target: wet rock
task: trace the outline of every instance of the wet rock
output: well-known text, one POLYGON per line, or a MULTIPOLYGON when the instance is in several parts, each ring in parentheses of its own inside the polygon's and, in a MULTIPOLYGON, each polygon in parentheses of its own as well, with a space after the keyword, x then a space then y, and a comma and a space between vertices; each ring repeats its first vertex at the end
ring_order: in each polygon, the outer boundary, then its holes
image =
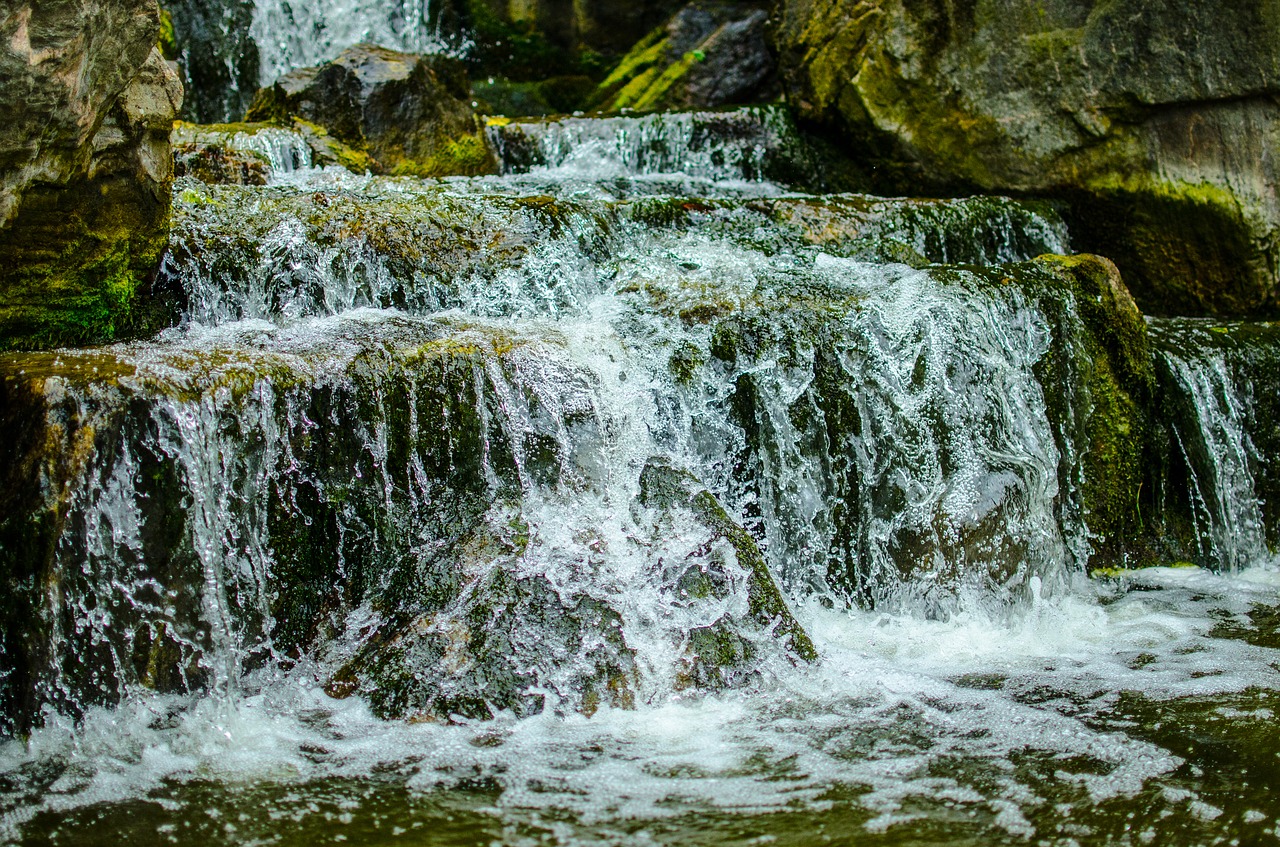
POLYGON ((14 6, 5 12, 0 67, 4 118, 0 146, 0 349, 91 343, 148 332, 170 319, 166 306, 151 295, 150 282, 166 245, 172 171, 168 132, 182 98, 181 86, 155 46, 158 26, 157 6, 106 2, 79 4, 57 2, 14 6))
POLYGON ((783 604, 751 539, 686 475, 659 486, 646 475, 647 504, 620 529, 580 504, 603 495, 608 478, 593 375, 565 355, 562 339, 518 336, 463 320, 369 313, 296 330, 244 325, 204 339, 0 357, 0 433, 12 440, 14 461, 0 468, 0 575, 0 703, 6 733, 24 731, 48 708, 73 716, 145 689, 176 693, 235 687, 254 669, 314 659, 333 696, 361 695, 386 718, 436 719, 621 707, 680 688, 747 684, 773 662, 812 657, 812 647, 783 604))
POLYGON ((670 20, 638 43, 600 84, 590 105, 594 109, 613 111, 626 108, 641 110, 713 108, 727 105, 766 102, 779 94, 775 62, 765 39, 767 8, 763 5, 698 0, 680 10, 670 20))
POLYGON ((267 184, 270 161, 260 152, 240 149, 235 132, 197 132, 193 126, 184 124, 177 128, 173 137, 174 173, 176 178, 189 176, 208 184, 263 185, 267 184))
POLYGON ((1073 570, 1148 556, 1158 533, 1147 474, 1157 450, 1152 423, 1153 374, 1144 321, 1109 261, 1096 257, 1047 257, 1011 265, 869 265, 852 258, 824 257, 813 279, 746 291, 701 287, 699 281, 639 284, 621 291, 680 322, 700 342, 671 349, 671 378, 699 398, 724 391, 714 413, 733 423, 708 442, 706 461, 731 469, 722 490, 729 501, 748 504, 744 525, 770 538, 770 562, 788 590, 829 592, 841 602, 954 612, 961 597, 979 595, 992 604, 1011 601, 1036 578, 1049 581, 1073 570))
MULTIPOLYGON (((779 639, 799 658, 810 662, 818 657, 815 647, 787 605, 754 538, 728 514, 723 505, 691 474, 656 458, 647 463, 641 475, 639 503, 650 508, 665 510, 678 509, 689 511, 701 527, 710 532, 712 541, 726 542, 740 568, 746 571, 747 612, 755 623, 767 627, 771 636, 779 639)), ((712 626, 699 628, 692 637, 688 672, 696 679, 704 679, 709 675, 724 677, 753 656, 752 645, 735 632, 737 621, 722 619, 712 626), (742 645, 721 656, 726 644, 742 645), (712 645, 717 648, 709 652, 700 648, 712 645)), ((727 581, 722 575, 723 563, 712 556, 694 568, 687 568, 677 579, 682 593, 695 597, 723 595, 727 581)))
POLYGON ((1279 121, 1280 62, 1276 57, 1277 18, 1268 2, 1237 2, 1229 10, 1196 2, 1155 6, 1134 0, 1102 5, 1090 2, 1018 3, 866 2, 846 0, 825 6, 805 0, 784 3, 775 36, 789 98, 804 118, 823 123, 839 136, 849 154, 865 159, 880 190, 915 193, 938 190, 1050 193, 1070 202, 1078 246, 1114 258, 1143 309, 1153 314, 1262 315, 1280 310, 1280 291, 1275 260, 1280 208, 1271 189, 1277 178, 1272 150, 1279 121))
POLYGON ((1171 318, 1152 321, 1151 331, 1157 380, 1156 403, 1157 435, 1163 440, 1150 470, 1154 517, 1161 522, 1166 542, 1160 552, 1164 562, 1188 561, 1223 571, 1252 565, 1280 547, 1280 470, 1270 458, 1280 449, 1280 326, 1274 323, 1229 322, 1171 318))
POLYGON ((378 172, 424 176, 473 175, 492 172, 495 167, 473 111, 465 71, 458 61, 442 57, 400 53, 371 45, 357 45, 324 66, 297 70, 257 93, 245 119, 288 124, 297 118, 318 126, 348 147, 369 154, 371 167, 378 172))

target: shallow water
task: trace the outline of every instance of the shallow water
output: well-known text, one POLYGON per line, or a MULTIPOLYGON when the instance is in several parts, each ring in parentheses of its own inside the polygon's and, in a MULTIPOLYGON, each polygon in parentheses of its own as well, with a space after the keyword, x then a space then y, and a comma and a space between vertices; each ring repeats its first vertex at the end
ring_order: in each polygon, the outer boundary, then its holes
POLYGON ((0 751, 6 776, 5 836, 26 843, 390 844, 793 843, 961 844, 966 843, 1261 843, 1276 834, 1278 808, 1271 789, 1280 767, 1280 744, 1272 730, 1280 698, 1279 570, 1262 566, 1228 578, 1197 569, 1153 569, 1108 582, 1082 583, 1068 596, 1040 600, 1004 621, 962 614, 947 622, 809 607, 801 612, 823 655, 813 667, 776 667, 748 689, 581 715, 544 715, 449 725, 379 722, 356 702, 329 700, 302 666, 232 701, 156 698, 93 714, 77 730, 54 724, 0 751))

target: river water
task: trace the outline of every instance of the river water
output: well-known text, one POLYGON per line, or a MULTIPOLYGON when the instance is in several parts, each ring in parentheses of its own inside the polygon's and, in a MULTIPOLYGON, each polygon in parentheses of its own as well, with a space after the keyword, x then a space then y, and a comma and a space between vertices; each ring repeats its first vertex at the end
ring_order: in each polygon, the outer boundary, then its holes
MULTIPOLYGON (((1085 329, 1072 294, 1021 283, 1009 264, 1070 250, 1069 234, 1051 208, 1002 200, 912 201, 800 194, 769 178, 777 159, 799 155, 778 113, 745 112, 515 124, 492 129, 503 176, 421 182, 314 169, 280 137, 262 141, 278 161, 269 187, 179 185, 168 277, 185 301, 182 325, 148 341, 97 350, 10 355, 0 364, 7 386, 23 386, 52 453, 36 480, 62 517, 42 585, 32 592, 34 659, 5 662, 36 694, 27 714, 8 692, 12 738, 0 745, 0 839, 28 844, 882 844, 1253 844, 1280 838, 1276 709, 1280 708, 1280 581, 1262 486, 1267 400, 1228 341, 1241 328, 1180 320, 1151 324, 1162 391, 1184 409, 1168 440, 1196 542, 1163 566, 1085 574, 1094 545, 1080 480, 1084 445, 1052 410, 1055 392, 1080 416, 1092 407, 1074 385, 1046 382, 1044 362, 1081 355, 1085 329), (777 585, 786 604, 760 612, 762 584, 777 585), (812 641, 816 659, 786 629, 791 615, 812 641)), ((1251 343, 1278 350, 1265 324, 1251 343)))

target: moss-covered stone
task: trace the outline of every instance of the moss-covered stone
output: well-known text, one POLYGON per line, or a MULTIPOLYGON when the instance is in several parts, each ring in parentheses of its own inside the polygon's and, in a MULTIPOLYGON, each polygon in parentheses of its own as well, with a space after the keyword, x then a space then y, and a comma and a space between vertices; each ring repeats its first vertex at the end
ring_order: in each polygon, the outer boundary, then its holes
MULTIPOLYGON (((747 572, 748 613, 756 623, 768 627, 772 636, 780 639, 800 659, 811 662, 817 658, 816 648, 787 605, 753 537, 731 517, 717 499, 692 475, 657 459, 648 461, 641 475, 641 503, 651 508, 668 509, 676 508, 687 509, 710 531, 714 539, 723 539, 732 547, 738 565, 747 572)), ((722 627, 695 634, 692 647, 704 667, 728 669, 753 657, 751 652, 740 647, 745 642, 722 627)))
MULTIPOLYGON (((1107 258, 1087 256, 1041 256, 1035 263, 1047 269, 1070 296, 1067 300, 1045 300, 1045 310, 1054 316, 1061 338, 1039 368, 1054 426, 1065 443, 1073 443, 1082 463, 1077 475, 1084 520, 1092 537, 1091 567, 1105 567, 1132 561, 1147 565, 1153 540, 1148 532, 1150 504, 1141 498, 1155 451, 1152 411, 1155 378, 1145 322, 1114 266, 1107 258), (1072 330, 1071 322, 1080 320, 1082 332, 1072 330)), ((1063 480, 1071 479, 1064 467, 1063 480)))
POLYGON ((1069 201, 1077 247, 1113 257, 1144 309, 1153 314, 1267 315, 1280 309, 1275 256, 1280 209, 1269 187, 1277 180, 1270 151, 1279 121, 1280 64, 1273 49, 1280 15, 1270 0, 1243 0, 1221 8, 1192 2, 1158 8, 1135 0, 1108 3, 981 0, 960 6, 938 0, 845 0, 832 4, 790 0, 782 6, 775 37, 790 97, 803 118, 824 124, 849 152, 867 162, 866 174, 881 191, 1029 192, 1069 201))
POLYGON ((371 45, 357 45, 322 67, 296 70, 258 92, 246 115, 246 121, 274 123, 287 126, 299 120, 319 142, 312 147, 324 148, 324 139, 334 139, 343 146, 327 152, 354 171, 363 163, 372 172, 437 176, 491 174, 497 168, 470 103, 469 85, 462 65, 451 58, 400 53, 371 45))
POLYGON ((734 104, 766 102, 779 94, 773 59, 763 36, 767 12, 766 6, 708 0, 696 0, 638 42, 599 85, 590 106, 603 111, 708 108, 734 104))

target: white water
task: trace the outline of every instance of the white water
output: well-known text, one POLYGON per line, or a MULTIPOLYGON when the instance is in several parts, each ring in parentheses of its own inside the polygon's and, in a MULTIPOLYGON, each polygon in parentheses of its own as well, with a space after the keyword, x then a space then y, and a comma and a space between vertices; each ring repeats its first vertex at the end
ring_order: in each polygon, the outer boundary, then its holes
POLYGON ((336 58, 343 50, 360 43, 368 43, 408 53, 443 53, 457 51, 462 46, 450 44, 432 21, 429 0, 274 0, 256 0, 250 33, 258 47, 260 58, 260 79, 265 86, 292 70, 315 66, 336 58))
POLYGON ((1265 461, 1254 446, 1245 422, 1250 397, 1238 390, 1223 351, 1166 349, 1160 352, 1181 389, 1199 411, 1190 431, 1176 431, 1179 449, 1193 471, 1192 507, 1202 545, 1201 554, 1229 569, 1244 567, 1268 557, 1266 531, 1252 466, 1265 461))
MULTIPOLYGON (((1182 759, 1157 746, 1093 724, 1126 689, 1156 700, 1233 693, 1276 682, 1276 651, 1206 637, 1210 612, 1237 613, 1250 602, 1279 603, 1280 573, 1256 569, 1228 579, 1193 570, 1144 573, 1138 590, 1108 598, 1106 589, 1036 602, 1011 621, 964 615, 948 622, 808 608, 802 616, 824 654, 814 667, 787 670, 746 691, 644 704, 634 711, 604 709, 592 717, 552 715, 450 726, 377 721, 356 701, 334 702, 316 689, 306 665, 287 675, 250 680, 262 687, 233 700, 205 698, 193 705, 160 696, 135 700, 120 710, 94 712, 75 729, 55 719, 24 746, 13 741, 0 750, 0 763, 12 774, 38 763, 62 762, 62 776, 29 803, 7 811, 2 832, 10 839, 37 813, 174 793, 174 786, 199 779, 246 787, 263 780, 291 788, 269 809, 278 831, 316 817, 334 834, 345 830, 341 810, 323 790, 307 806, 307 785, 318 779, 362 778, 382 770, 422 798, 463 782, 488 779, 496 783, 497 798, 480 814, 539 832, 553 843, 587 843, 635 829, 625 843, 647 843, 643 832, 690 811, 726 810, 742 815, 830 807, 832 787, 857 786, 866 835, 911 825, 912 819, 946 810, 987 821, 994 832, 1022 838, 1036 831, 1027 819, 1047 811, 1065 823, 1075 814, 1086 838, 1091 807, 1135 795, 1176 771, 1182 759), (1012 758, 1035 754, 1056 762, 1063 788, 1046 797, 1043 785, 1012 768, 1012 758), (974 688, 969 679, 997 680, 974 688)), ((1178 815, 1214 813, 1194 792, 1167 789, 1166 807, 1178 815)), ((1271 720, 1260 706, 1254 716, 1234 714, 1236 720, 1271 720)), ((1254 831, 1267 832, 1274 822, 1264 814, 1254 831)))

